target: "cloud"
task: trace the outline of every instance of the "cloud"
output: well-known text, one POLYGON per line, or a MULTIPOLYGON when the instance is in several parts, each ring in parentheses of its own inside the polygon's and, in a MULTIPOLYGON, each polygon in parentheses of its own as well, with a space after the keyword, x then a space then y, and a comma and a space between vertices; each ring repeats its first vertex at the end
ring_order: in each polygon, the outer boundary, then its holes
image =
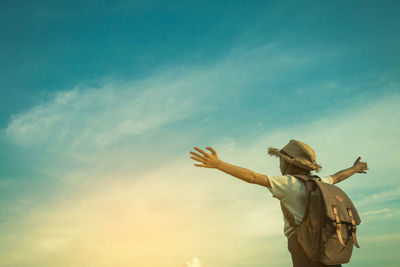
MULTIPOLYGON (((317 161, 324 166, 320 175, 330 175, 340 170, 351 166, 356 158, 360 155, 363 160, 367 161, 370 168, 368 175, 357 174, 358 180, 356 178, 347 180, 341 184, 351 186, 355 184, 360 188, 373 187, 374 183, 397 186, 397 179, 394 173, 398 169, 397 156, 400 152, 400 142, 398 138, 400 131, 398 120, 400 116, 400 94, 390 94, 371 101, 360 103, 354 100, 353 105, 328 116, 302 124, 284 126, 265 133, 254 134, 255 130, 248 135, 252 137, 241 136, 237 139, 233 138, 221 142, 216 145, 220 154, 228 160, 239 162, 258 168, 263 168, 270 175, 279 175, 278 165, 274 159, 266 155, 267 146, 282 147, 291 139, 302 140, 313 147, 317 155, 317 161), (380 175, 385 172, 385 179, 379 179, 375 175, 380 175)), ((375 199, 397 195, 397 189, 386 193, 373 192, 375 199)))
POLYGON ((400 188, 395 188, 397 189, 392 189, 385 191, 384 191, 377 193, 372 193, 365 195, 365 194, 359 199, 358 204, 359 206, 364 207, 369 207, 373 205, 374 206, 387 202, 398 200, 400 199, 400 188))
MULTIPOLYGON (((400 220, 400 209, 398 208, 381 208, 377 209, 369 209, 368 211, 362 212, 360 214, 363 224, 367 225, 371 223, 372 222, 380 221, 381 223, 386 221, 390 223, 390 222, 395 223, 400 220)), ((392 223, 391 226, 393 225, 392 223)))
POLYGON ((201 267, 200 261, 197 257, 193 257, 191 260, 186 262, 186 266, 189 267, 201 267))
POLYGON ((309 65, 314 59, 310 56, 280 49, 275 43, 255 48, 242 47, 233 50, 224 57, 208 65, 182 65, 155 70, 153 75, 141 80, 131 80, 120 81, 105 79, 94 85, 80 84, 73 88, 59 91, 50 95, 40 103, 22 113, 15 114, 3 132, 5 139, 30 155, 36 155, 28 160, 48 177, 56 177, 69 183, 74 183, 95 176, 95 172, 100 169, 105 173, 119 169, 145 169, 165 159, 159 151, 164 146, 171 151, 173 142, 180 146, 193 140, 193 136, 206 136, 211 128, 204 128, 201 123, 195 124, 220 116, 213 121, 217 136, 221 134, 220 126, 226 119, 226 112, 245 99, 249 89, 281 79, 283 74, 290 74, 309 65))
MULTIPOLYGON (((199 253, 215 266, 230 266, 239 262, 248 263, 249 258, 254 259, 256 265, 266 261, 265 250, 275 258, 268 257, 268 262, 274 266, 287 266, 291 260, 282 256, 287 254, 283 232, 282 217, 278 202, 272 198, 267 189, 246 183, 215 170, 195 168, 187 152, 184 156, 177 152, 170 155, 165 165, 156 166, 140 174, 140 179, 131 179, 139 174, 133 171, 126 173, 115 170, 111 175, 112 179, 100 179, 106 175, 100 170, 90 174, 97 178, 77 192, 67 192, 59 195, 54 201, 32 208, 20 218, 7 222, 9 226, 1 228, 11 230, 11 234, 4 235, 3 245, 7 244, 7 249, 3 250, 3 255, 10 262, 23 265, 23 259, 19 258, 19 251, 23 247, 28 260, 37 262, 44 259, 51 265, 66 266, 71 259, 64 264, 58 263, 70 255, 80 255, 73 266, 94 265, 99 266, 118 260, 121 265, 127 262, 160 264, 159 259, 167 259, 180 265, 182 253, 199 253), (145 256, 139 259, 132 256, 140 253, 145 256), (47 257, 49 251, 56 257, 52 258, 47 257), (226 255, 232 255, 227 262, 226 255), (102 251, 108 251, 106 256, 102 251)), ((250 133, 254 138, 231 136, 213 144, 222 160, 269 175, 279 174, 278 160, 267 156, 266 149, 269 145, 280 147, 286 144, 288 140, 295 137, 308 143, 316 150, 318 159, 324 166, 323 176, 345 167, 360 153, 371 166, 369 175, 357 175, 339 184, 352 197, 362 187, 363 191, 374 192, 376 199, 397 199, 397 189, 382 193, 375 192, 378 179, 383 173, 392 173, 392 176, 385 176, 387 184, 397 186, 398 163, 396 157, 389 157, 382 163, 380 157, 389 153, 396 153, 398 142, 396 125, 391 118, 399 114, 398 95, 390 95, 349 109, 321 120, 277 129, 268 133, 250 133), (386 130, 377 132, 375 126, 386 130)), ((384 206, 367 212, 385 213, 384 206)), ((359 237, 366 238, 373 234, 360 226, 365 234, 359 237)), ((191 259, 190 264, 197 263, 191 259)), ((364 217, 373 216, 367 213, 364 217)))
POLYGON ((126 85, 106 84, 99 89, 80 87, 56 93, 51 100, 33 108, 25 113, 14 116, 6 131, 9 138, 15 143, 23 147, 36 146, 43 146, 47 149, 54 150, 79 150, 82 146, 91 149, 106 146, 126 135, 139 135, 149 130, 174 121, 181 120, 191 115, 190 108, 193 104, 192 99, 176 98, 180 88, 172 86, 160 88, 155 85, 144 90, 140 86, 126 85))
MULTIPOLYGON (((356 175, 340 184, 359 207, 365 199, 398 201, 397 190, 387 191, 387 187, 398 188, 399 123, 400 111, 398 94, 383 95, 371 101, 361 97, 350 100, 340 109, 327 116, 316 116, 318 120, 272 128, 260 127, 258 117, 241 137, 224 128, 215 134, 197 127, 187 127, 186 121, 210 118, 247 94, 248 88, 279 79, 313 62, 314 58, 283 51, 273 45, 252 49, 240 49, 211 66, 185 66, 157 72, 146 80, 121 82, 107 81, 94 88, 83 85, 56 93, 46 101, 21 114, 15 115, 5 131, 7 138, 16 145, 35 152, 35 157, 47 156, 48 164, 39 165, 42 171, 75 183, 74 191, 66 185, 40 205, 28 205, 20 215, 2 223, 4 237, 0 243, 2 258, 15 265, 24 265, 28 262, 37 262, 39 266, 73 266, 105 266, 110 263, 121 266, 134 263, 138 266, 157 266, 167 261, 182 265, 182 255, 200 255, 215 266, 231 266, 254 259, 254 266, 267 262, 272 266, 286 266, 290 264, 283 235, 283 221, 278 202, 272 198, 267 189, 246 183, 215 170, 195 168, 187 152, 176 148, 197 142, 213 146, 223 160, 268 175, 279 175, 278 161, 266 155, 267 146, 283 147, 290 139, 301 139, 316 149, 318 161, 323 165, 322 177, 350 166, 360 154, 370 167, 368 175, 356 175), (160 153, 158 143, 172 144, 164 154, 160 153), (69 160, 79 161, 84 164, 69 166, 69 160), (171 139, 164 138, 171 131, 175 136, 171 139), (20 250, 25 251, 25 258, 20 257, 20 250), (154 158, 160 156, 160 160, 154 164, 154 158), (231 255, 228 263, 225 255, 231 255), (126 170, 125 165, 134 166, 126 170)), ((335 90, 339 83, 321 83, 321 90, 335 90)), ((387 210, 379 206, 363 215, 384 214, 387 210)), ((238 127, 242 127, 230 113, 224 119, 234 121, 238 127)), ((285 107, 296 116, 296 106, 285 107)), ((196 257, 187 264, 201 264, 196 257)), ((8 186, 8 182, 0 185, 3 189, 8 186)), ((268 126, 269 120, 264 119, 263 124, 268 126)))
POLYGON ((171 69, 167 69, 156 71, 152 77, 139 81, 106 81, 95 87, 80 85, 69 90, 60 91, 50 96, 48 100, 21 114, 14 115, 6 130, 7 137, 14 143, 23 147, 41 146, 42 148, 59 151, 68 150, 72 151, 104 147, 125 136, 137 136, 155 128, 188 118, 199 112, 205 112, 221 101, 227 101, 234 96, 246 93, 246 89, 252 84, 258 84, 276 79, 279 72, 283 69, 288 72, 307 63, 312 59, 295 55, 290 52, 280 50, 273 44, 252 49, 242 48, 234 50, 225 58, 210 66, 182 66, 171 69), (268 61, 263 60, 268 57, 268 61))
POLYGON ((397 198, 400 196, 400 188, 396 188, 398 189, 383 192, 375 194, 372 195, 372 199, 375 200, 379 200, 384 199, 386 200, 394 197, 397 198))

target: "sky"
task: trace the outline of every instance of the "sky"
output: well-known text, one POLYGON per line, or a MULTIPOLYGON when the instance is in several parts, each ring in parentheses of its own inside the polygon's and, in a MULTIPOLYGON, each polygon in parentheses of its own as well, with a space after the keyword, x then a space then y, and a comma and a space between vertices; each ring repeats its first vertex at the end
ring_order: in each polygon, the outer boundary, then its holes
POLYGON ((301 140, 313 147, 323 168, 319 174, 324 177, 351 166, 359 155, 369 164, 368 174, 357 174, 338 184, 352 199, 360 214, 362 222, 358 228, 359 249, 355 248, 350 263, 343 266, 362 267, 369 266, 400 267, 400 185, 398 181, 400 146, 400 21, 397 1, 148 1, 0 1, 0 200, 0 267, 23 267, 150 266, 197 267, 291 266, 291 261, 283 231, 283 219, 278 202, 265 187, 247 183, 216 170, 195 167, 189 153, 194 147, 213 146, 221 160, 267 175, 279 175, 279 160, 266 155, 268 146, 281 148, 291 139, 301 140))

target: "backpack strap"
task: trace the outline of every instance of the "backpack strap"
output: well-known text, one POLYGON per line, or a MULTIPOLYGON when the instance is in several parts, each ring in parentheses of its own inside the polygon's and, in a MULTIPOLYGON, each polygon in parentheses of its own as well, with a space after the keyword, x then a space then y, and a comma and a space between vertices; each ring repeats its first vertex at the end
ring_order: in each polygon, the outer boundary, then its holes
POLYGON ((296 228, 300 225, 296 224, 295 219, 294 217, 282 203, 281 201, 280 203, 281 209, 284 216, 287 221, 288 221, 289 225, 293 227, 294 228, 296 228))
POLYGON ((304 182, 305 182, 309 180, 314 180, 321 181, 321 178, 319 176, 315 175, 303 175, 298 174, 294 175, 291 175, 304 182))
POLYGON ((343 238, 341 232, 341 222, 338 216, 338 213, 336 205, 332 205, 333 211, 333 212, 335 216, 336 224, 335 222, 337 236, 340 244, 344 247, 346 247, 343 241, 343 238))
POLYGON ((355 221, 353 217, 352 212, 350 208, 347 209, 347 210, 352 223, 352 227, 351 231, 353 239, 354 244, 357 248, 361 248, 360 247, 357 240, 356 233, 357 227, 355 221))
MULTIPOLYGON (((280 202, 281 209, 283 214, 285 218, 288 222, 290 226, 292 226, 295 230, 299 225, 300 224, 296 224, 294 216, 290 213, 286 207, 280 202)), ((295 175, 292 175, 297 178, 301 181, 306 182, 309 180, 315 180, 313 179, 319 180, 321 179, 317 176, 296 175, 295 175)), ((306 211, 306 215, 308 213, 307 209, 306 211)), ((307 190, 306 193, 308 196, 307 191, 309 190, 305 189, 307 190)), ((292 233, 289 233, 289 237, 290 235, 292 233)), ((307 208, 308 210, 308 207, 307 208)))

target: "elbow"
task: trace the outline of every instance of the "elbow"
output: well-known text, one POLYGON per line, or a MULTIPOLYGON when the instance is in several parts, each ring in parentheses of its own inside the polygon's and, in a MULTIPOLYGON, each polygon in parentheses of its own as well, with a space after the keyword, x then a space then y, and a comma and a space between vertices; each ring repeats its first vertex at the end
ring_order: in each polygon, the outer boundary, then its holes
POLYGON ((268 177, 265 175, 258 175, 253 173, 253 174, 250 175, 250 180, 249 178, 248 183, 255 184, 263 186, 270 188, 271 188, 271 186, 268 177))
POLYGON ((246 183, 247 182, 251 184, 256 184, 257 182, 256 175, 254 173, 251 173, 248 175, 248 179, 246 179, 246 183))

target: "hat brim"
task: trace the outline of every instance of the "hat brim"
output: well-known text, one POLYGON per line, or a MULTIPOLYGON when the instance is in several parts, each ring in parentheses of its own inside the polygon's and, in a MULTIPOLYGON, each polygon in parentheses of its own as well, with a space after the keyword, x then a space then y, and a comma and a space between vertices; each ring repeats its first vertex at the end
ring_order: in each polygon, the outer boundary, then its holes
POLYGON ((312 171, 313 170, 317 172, 318 172, 321 170, 322 166, 316 163, 313 163, 309 161, 301 159, 295 158, 293 158, 281 153, 279 149, 271 147, 268 148, 268 153, 269 155, 278 157, 282 158, 286 161, 301 168, 312 171))

